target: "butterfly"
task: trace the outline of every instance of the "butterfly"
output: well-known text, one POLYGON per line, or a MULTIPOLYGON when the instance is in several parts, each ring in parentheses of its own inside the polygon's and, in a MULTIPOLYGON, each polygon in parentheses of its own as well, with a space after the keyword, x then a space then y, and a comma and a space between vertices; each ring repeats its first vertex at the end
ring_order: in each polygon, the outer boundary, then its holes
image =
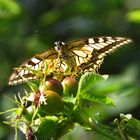
POLYGON ((25 62, 15 69, 9 79, 9 85, 14 85, 19 84, 25 82, 29 80, 36 80, 40 79, 41 75, 45 74, 48 75, 53 73, 55 75, 71 75, 78 72, 83 72, 87 70, 92 70, 93 72, 97 72, 99 68, 102 63, 105 56, 110 53, 114 51, 122 46, 131 42, 133 41, 130 38, 116 37, 100 36, 102 37, 97 37, 81 39, 72 41, 68 43, 65 43, 61 41, 58 41, 54 43, 54 48, 47 50, 43 53, 39 54, 37 54, 30 59, 25 62))

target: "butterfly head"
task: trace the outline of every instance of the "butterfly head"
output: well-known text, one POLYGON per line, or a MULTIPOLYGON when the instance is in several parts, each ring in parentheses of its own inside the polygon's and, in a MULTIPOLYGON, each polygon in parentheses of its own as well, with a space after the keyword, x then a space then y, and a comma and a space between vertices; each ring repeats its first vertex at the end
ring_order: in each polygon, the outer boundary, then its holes
POLYGON ((61 51, 62 47, 66 44, 65 43, 61 41, 56 41, 58 42, 54 42, 54 46, 56 51, 61 51))

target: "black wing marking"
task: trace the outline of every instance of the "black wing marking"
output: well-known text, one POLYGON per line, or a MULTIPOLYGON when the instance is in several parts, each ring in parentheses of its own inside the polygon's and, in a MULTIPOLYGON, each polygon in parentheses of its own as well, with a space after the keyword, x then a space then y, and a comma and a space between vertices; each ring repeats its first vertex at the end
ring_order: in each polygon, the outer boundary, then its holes
POLYGON ((127 38, 119 37, 110 37, 102 36, 100 37, 96 37, 85 39, 73 41, 67 44, 69 48, 69 52, 71 55, 71 56, 75 57, 76 65, 83 70, 91 68, 93 68, 93 71, 97 71, 103 61, 103 60, 107 53, 108 54, 114 51, 118 48, 122 46, 131 42, 133 41, 127 38))
POLYGON ((46 63, 48 68, 49 69, 53 71, 55 63, 56 60, 58 56, 57 55, 56 51, 54 49, 50 49, 52 50, 49 50, 41 54, 38 54, 33 57, 22 64, 22 65, 15 69, 9 79, 9 83, 7 84, 12 85, 14 85, 22 83, 27 81, 28 80, 33 80, 38 79, 41 77, 37 76, 38 69, 42 71, 46 69, 46 63))

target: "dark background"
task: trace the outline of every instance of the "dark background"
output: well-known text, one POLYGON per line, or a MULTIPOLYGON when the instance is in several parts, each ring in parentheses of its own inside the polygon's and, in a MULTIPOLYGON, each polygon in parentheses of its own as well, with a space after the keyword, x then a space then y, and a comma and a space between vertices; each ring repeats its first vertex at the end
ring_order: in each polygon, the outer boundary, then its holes
MULTIPOLYGON (((133 87, 135 92, 131 92, 134 94, 140 94, 138 89, 140 89, 140 40, 140 0, 57 0, 19 0, 15 1, 5 0, 0 0, 0 92, 1 96, 0 101, 0 107, 1 111, 5 111, 5 110, 13 107, 7 100, 7 96, 13 97, 14 93, 15 93, 21 89, 21 86, 15 86, 11 87, 7 86, 7 81, 10 74, 13 68, 19 66, 23 62, 31 57, 36 53, 40 53, 53 46, 54 41, 60 40, 66 42, 70 41, 74 39, 78 39, 87 37, 102 36, 120 36, 132 38, 133 42, 129 45, 127 45, 116 52, 106 57, 103 65, 101 66, 100 71, 101 74, 107 74, 114 75, 114 80, 117 76, 118 83, 122 77, 127 77, 126 82, 130 82, 133 87)), ((118 115, 121 111, 133 114, 136 118, 140 118, 139 108, 140 98, 135 103, 135 99, 130 98, 124 103, 128 103, 121 106, 122 110, 118 111, 118 115), (128 104, 136 104, 129 107, 125 108, 128 104)), ((5 119, 6 114, 0 117, 0 140, 13 139, 13 134, 14 130, 7 126, 2 123, 2 120, 6 120, 5 119)), ((77 128, 71 133, 62 139, 79 139, 83 138, 92 139, 92 136, 84 132, 82 128, 77 128)), ((125 81, 123 84, 125 87, 125 81)))

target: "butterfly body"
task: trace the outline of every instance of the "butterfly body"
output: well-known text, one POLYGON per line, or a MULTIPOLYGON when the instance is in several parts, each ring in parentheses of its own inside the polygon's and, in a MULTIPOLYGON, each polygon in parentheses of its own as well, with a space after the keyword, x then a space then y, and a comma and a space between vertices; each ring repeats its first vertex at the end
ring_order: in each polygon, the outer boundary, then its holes
POLYGON ((22 64, 19 68, 15 69, 11 76, 10 77, 9 81, 9 85, 14 85, 22 83, 27 81, 28 80, 34 80, 41 79, 42 76, 51 74, 56 75, 56 78, 59 78, 60 75, 65 76, 71 76, 80 72, 82 73, 89 70, 90 70, 97 73, 98 69, 102 63, 104 58, 107 54, 111 53, 120 47, 131 42, 131 40, 127 38, 119 37, 110 37, 102 36, 100 37, 96 37, 77 40, 72 41, 68 43, 63 43, 65 42, 58 41, 54 43, 54 48, 48 50, 43 53, 39 54, 36 55, 22 64))
POLYGON ((56 50, 58 54, 58 58, 60 62, 59 64, 61 65, 64 61, 65 62, 67 66, 68 65, 71 69, 73 69, 75 62, 75 61, 71 55, 70 56, 69 51, 67 45, 63 42, 59 41, 54 43, 55 49, 56 50))

